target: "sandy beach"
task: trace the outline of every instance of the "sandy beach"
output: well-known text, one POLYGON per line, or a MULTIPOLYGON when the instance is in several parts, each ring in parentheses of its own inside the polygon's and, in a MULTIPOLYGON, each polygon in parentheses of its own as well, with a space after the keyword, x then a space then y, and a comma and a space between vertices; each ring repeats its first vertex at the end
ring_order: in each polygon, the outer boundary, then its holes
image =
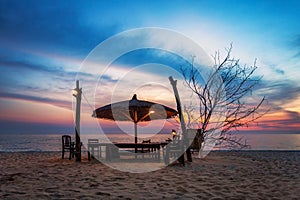
POLYGON ((175 164, 157 171, 139 174, 122 172, 112 169, 94 160, 89 162, 85 154, 81 163, 66 159, 62 160, 60 152, 28 153, 0 153, 0 163, 1 167, 0 176, 1 187, 0 194, 0 199, 212 199, 289 199, 300 199, 300 151, 265 152, 261 151, 249 151, 247 152, 211 152, 205 159, 195 159, 184 167, 175 164))

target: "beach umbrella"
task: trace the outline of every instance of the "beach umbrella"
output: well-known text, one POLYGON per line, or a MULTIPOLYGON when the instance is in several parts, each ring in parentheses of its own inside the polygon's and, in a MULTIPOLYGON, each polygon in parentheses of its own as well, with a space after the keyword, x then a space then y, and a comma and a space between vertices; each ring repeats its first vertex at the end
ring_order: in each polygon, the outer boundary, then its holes
POLYGON ((146 121, 171 118, 177 115, 177 111, 169 107, 153 102, 148 101, 138 100, 135 93, 131 100, 122 101, 106 105, 102 107, 96 109, 93 113, 93 117, 103 119, 107 119, 117 121, 132 121, 134 124, 135 143, 137 143, 137 123, 141 122, 146 121))

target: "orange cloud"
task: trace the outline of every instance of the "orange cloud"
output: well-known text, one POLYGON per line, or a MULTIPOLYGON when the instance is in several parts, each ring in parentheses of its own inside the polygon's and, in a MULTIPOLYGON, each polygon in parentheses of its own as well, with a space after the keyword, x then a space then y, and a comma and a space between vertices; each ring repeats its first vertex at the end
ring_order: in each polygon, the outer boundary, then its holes
POLYGON ((51 105, 49 104, 31 101, 27 100, 13 99, 0 99, 1 106, 0 111, 0 119, 7 120, 25 122, 45 123, 50 124, 72 124, 73 122, 72 111, 68 109, 51 105))

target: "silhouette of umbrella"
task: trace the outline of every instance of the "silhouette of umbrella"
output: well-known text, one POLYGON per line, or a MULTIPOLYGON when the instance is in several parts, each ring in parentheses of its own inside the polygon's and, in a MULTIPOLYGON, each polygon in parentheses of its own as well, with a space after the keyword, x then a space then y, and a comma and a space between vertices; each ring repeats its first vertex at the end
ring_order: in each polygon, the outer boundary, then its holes
POLYGON ((129 100, 113 103, 96 109, 93 114, 93 117, 112 120, 117 121, 130 121, 134 122, 135 136, 135 143, 137 143, 137 123, 145 121, 148 121, 160 119, 167 119, 173 117, 177 115, 177 111, 164 105, 153 102, 138 100, 135 93, 131 100, 129 100))

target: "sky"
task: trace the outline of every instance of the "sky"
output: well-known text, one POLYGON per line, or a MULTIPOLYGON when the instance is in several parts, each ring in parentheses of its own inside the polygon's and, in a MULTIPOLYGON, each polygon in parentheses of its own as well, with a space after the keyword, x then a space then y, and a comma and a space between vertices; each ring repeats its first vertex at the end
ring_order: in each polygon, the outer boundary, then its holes
MULTIPOLYGON (((95 47, 112 37, 125 31, 147 27, 155 27, 176 32, 189 38, 199 45, 210 58, 218 50, 224 57, 225 49, 233 45, 232 57, 240 59, 241 64, 251 66, 256 59, 258 68, 255 75, 264 76, 257 88, 251 94, 259 99, 266 96, 266 108, 270 111, 256 123, 244 131, 272 133, 300 133, 300 22, 300 1, 255 0, 243 1, 223 0, 203 1, 199 0, 149 1, 110 1, 106 0, 94 1, 68 1, 28 0, 24 1, 12 0, 0 0, 0 133, 72 133, 74 130, 72 90, 75 86, 75 80, 81 76, 84 95, 82 105, 83 110, 82 121, 88 126, 93 105, 100 106, 108 104, 112 100, 130 99, 135 92, 142 98, 159 102, 175 108, 175 102, 169 99, 172 94, 169 83, 161 78, 170 73, 176 75, 178 66, 187 62, 184 58, 174 56, 169 52, 162 50, 136 50, 123 55, 111 63, 108 68, 91 62, 91 55, 96 55, 95 47), (101 77, 84 73, 87 65, 97 73, 102 72, 101 77), (93 103, 89 95, 95 86, 98 95, 93 103), (145 85, 137 87, 143 80, 147 80, 145 85), (111 93, 116 94, 112 99, 111 93)), ((110 122, 103 121, 100 126, 115 130, 110 122)), ((170 46, 177 42, 171 39, 163 41, 170 46)), ((110 55, 115 49, 108 48, 104 55, 110 55)), ((114 48, 125 46, 127 41, 123 41, 114 48)), ((134 45, 140 45, 138 40, 134 40, 134 45)))

